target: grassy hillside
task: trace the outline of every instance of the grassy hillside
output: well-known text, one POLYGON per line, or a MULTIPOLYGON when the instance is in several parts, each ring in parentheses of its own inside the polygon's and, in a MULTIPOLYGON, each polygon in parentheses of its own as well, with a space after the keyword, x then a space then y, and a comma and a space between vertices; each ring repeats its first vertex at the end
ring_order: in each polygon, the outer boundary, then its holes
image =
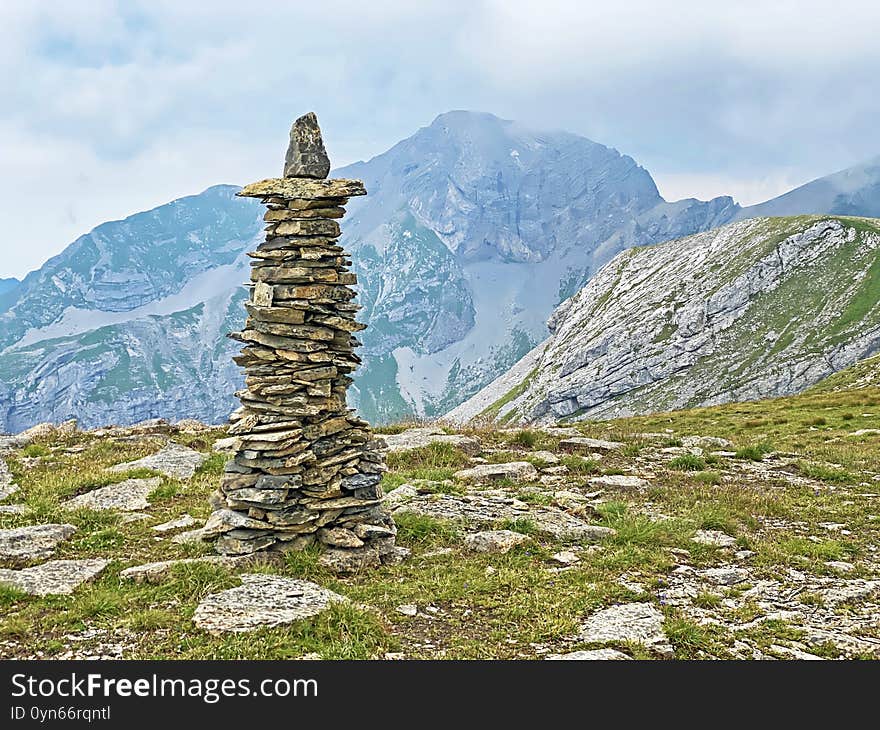
POLYGON ((351 599, 312 620, 247 634, 214 636, 195 628, 189 619, 202 596, 237 584, 236 572, 209 565, 180 565, 158 584, 136 584, 120 579, 121 569, 151 561, 205 554, 209 546, 176 544, 150 527, 185 513, 204 519, 209 513, 207 497, 217 480, 225 457, 213 454, 190 481, 165 478, 151 496, 147 520, 125 521, 120 513, 60 509, 60 499, 134 474, 110 474, 104 467, 152 453, 168 438, 207 452, 222 430, 188 433, 171 428, 109 434, 48 435, 5 456, 21 491, 6 501, 24 500, 29 512, 0 515, 0 529, 45 522, 70 522, 79 531, 56 549, 55 558, 110 557, 113 562, 93 583, 80 586, 71 596, 39 598, 0 588, 0 655, 5 657, 120 656, 128 658, 385 658, 537 658, 600 645, 576 638, 584 618, 614 604, 649 602, 662 612, 671 655, 630 641, 606 644, 637 658, 790 658, 800 656, 877 658, 880 647, 878 591, 880 580, 880 387, 854 389, 815 391, 798 396, 579 425, 576 430, 477 430, 466 433, 480 441, 480 458, 491 463, 529 461, 541 471, 538 479, 471 486, 452 475, 473 462, 471 456, 447 444, 390 454, 386 490, 414 484, 425 498, 466 504, 498 493, 536 510, 552 508, 617 531, 594 546, 547 537, 529 516, 495 525, 528 535, 529 541, 504 555, 467 552, 461 538, 474 527, 415 513, 397 513, 399 544, 412 548, 412 557, 402 564, 340 579, 321 568, 313 551, 289 555, 282 563, 251 568, 315 581, 351 599), (613 450, 571 453, 559 443, 574 432, 620 443, 613 450), (641 491, 604 484, 622 475, 645 479, 641 491), (689 440, 695 436, 728 439, 731 443, 689 440), (576 555, 567 565, 558 556, 566 552, 576 555), (401 612, 403 606, 415 607, 415 616, 401 612))

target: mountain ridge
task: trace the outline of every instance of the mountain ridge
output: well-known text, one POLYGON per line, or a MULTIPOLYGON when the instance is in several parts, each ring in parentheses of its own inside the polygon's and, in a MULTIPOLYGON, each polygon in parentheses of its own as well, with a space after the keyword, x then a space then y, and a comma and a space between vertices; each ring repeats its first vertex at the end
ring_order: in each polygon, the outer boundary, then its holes
MULTIPOLYGON (((445 114, 380 155, 333 171, 365 179, 369 196, 351 202, 342 242, 353 254, 366 330, 351 405, 376 422, 441 415, 475 393, 543 340, 551 312, 621 250, 707 230, 727 222, 743 211, 730 197, 665 202, 648 172, 625 154, 568 132, 538 132, 489 114, 458 111, 445 114)), ((85 426, 162 415, 220 422, 231 409, 241 375, 222 361, 233 353, 220 328, 237 329, 244 314, 237 302, 248 271, 244 251, 262 234, 258 206, 235 197, 236 186, 219 185, 119 221, 105 223, 81 237, 0 297, 0 430, 20 429, 40 420, 60 420, 85 414, 85 426), (140 363, 132 398, 117 387, 115 403, 107 403, 96 381, 128 358, 140 363), (188 351, 191 362, 183 363, 164 351, 163 342, 211 342, 210 357, 188 351), (99 330, 105 338, 100 358, 92 341, 99 330), (150 399, 168 410, 157 415, 150 399), (131 324, 148 319, 152 327, 131 324)))
POLYGON ((528 373, 505 381, 502 388, 489 386, 481 398, 463 403, 446 416, 452 421, 464 421, 480 416, 499 421, 543 422, 616 417, 793 394, 880 350, 880 220, 829 216, 801 216, 786 218, 754 218, 654 246, 630 249, 615 258, 580 292, 557 309, 549 321, 550 335, 528 373))

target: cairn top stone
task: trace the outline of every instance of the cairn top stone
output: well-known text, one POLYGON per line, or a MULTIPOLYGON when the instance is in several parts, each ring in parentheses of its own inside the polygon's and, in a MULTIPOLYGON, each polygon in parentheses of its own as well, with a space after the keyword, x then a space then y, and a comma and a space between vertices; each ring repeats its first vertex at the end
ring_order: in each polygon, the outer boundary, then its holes
POLYGON ((236 194, 241 197, 269 198, 274 197, 289 199, 335 199, 366 195, 367 192, 362 181, 350 179, 316 179, 285 177, 267 179, 247 185, 236 194))
POLYGON ((295 120, 291 128, 289 145, 286 153, 283 173, 283 177, 299 177, 319 179, 323 179, 328 176, 330 168, 330 161, 323 143, 322 135, 316 116, 312 111, 295 120))

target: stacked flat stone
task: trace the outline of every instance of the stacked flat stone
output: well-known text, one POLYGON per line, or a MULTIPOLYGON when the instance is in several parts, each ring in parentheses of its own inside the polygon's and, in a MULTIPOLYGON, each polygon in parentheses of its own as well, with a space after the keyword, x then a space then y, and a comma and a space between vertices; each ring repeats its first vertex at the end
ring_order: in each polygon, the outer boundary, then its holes
POLYGON ((266 238, 253 253, 245 330, 229 335, 245 344, 235 361, 245 369, 245 389, 237 393, 242 406, 232 415, 230 433, 237 438, 237 453, 227 464, 206 531, 219 533, 217 551, 232 556, 267 550, 300 550, 318 540, 326 547, 336 565, 353 568, 376 564, 395 555, 395 525, 382 503, 380 480, 385 467, 381 447, 368 424, 345 406, 351 372, 361 363, 353 349, 361 343, 352 335, 366 326, 355 321, 355 274, 349 271, 350 260, 338 241, 344 208, 350 197, 367 194, 361 180, 324 179, 330 167, 313 113, 294 122, 283 178, 265 180, 246 186, 238 195, 260 198, 266 206, 266 238))

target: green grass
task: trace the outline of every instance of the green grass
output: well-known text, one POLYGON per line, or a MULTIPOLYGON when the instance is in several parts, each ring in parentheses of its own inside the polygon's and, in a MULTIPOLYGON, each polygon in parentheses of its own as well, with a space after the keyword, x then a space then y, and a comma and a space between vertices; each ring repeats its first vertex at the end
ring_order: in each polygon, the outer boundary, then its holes
POLYGON ((691 471, 700 472, 706 469, 706 461, 702 457, 691 454, 683 454, 670 460, 667 464, 668 468, 679 471, 691 471))

